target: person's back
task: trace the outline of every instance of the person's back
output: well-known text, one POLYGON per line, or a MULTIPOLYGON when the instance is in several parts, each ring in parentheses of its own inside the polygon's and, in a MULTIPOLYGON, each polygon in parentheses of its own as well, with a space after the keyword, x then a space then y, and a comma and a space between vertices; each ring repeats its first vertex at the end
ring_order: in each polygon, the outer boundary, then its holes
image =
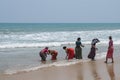
POLYGON ((57 58, 58 52, 55 50, 49 50, 49 54, 50 53, 52 57, 51 56, 51 60, 56 60, 57 58))
POLYGON ((73 59, 74 57, 74 49, 72 48, 67 48, 68 58, 69 59, 73 59))
POLYGON ((44 48, 46 49, 43 49, 39 52, 42 53, 44 54, 48 52, 48 49, 44 48))

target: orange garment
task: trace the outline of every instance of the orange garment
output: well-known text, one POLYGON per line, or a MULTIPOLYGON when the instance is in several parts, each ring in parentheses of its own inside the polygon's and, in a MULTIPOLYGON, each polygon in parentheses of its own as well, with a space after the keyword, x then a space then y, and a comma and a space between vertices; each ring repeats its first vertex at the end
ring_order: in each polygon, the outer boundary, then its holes
POLYGON ((54 50, 51 54, 52 55, 51 60, 56 60, 58 58, 56 58, 58 54, 58 52, 54 50))
POLYGON ((67 48, 67 52, 68 60, 71 59, 75 58, 74 57, 74 49, 72 48, 67 48))

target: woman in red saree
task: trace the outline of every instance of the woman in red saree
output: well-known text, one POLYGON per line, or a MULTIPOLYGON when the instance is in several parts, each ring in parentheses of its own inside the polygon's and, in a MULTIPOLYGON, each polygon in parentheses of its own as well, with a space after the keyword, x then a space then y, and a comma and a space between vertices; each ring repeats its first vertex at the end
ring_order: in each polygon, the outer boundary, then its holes
POLYGON ((105 63, 107 63, 109 57, 110 58, 112 59, 112 63, 114 63, 113 54, 114 50, 113 43, 112 36, 109 36, 109 45, 106 57, 106 59, 105 63))
POLYGON ((65 45, 63 48, 67 54, 66 56, 66 60, 67 58, 69 60, 74 58, 75 54, 74 53, 74 49, 72 48, 67 48, 65 45))

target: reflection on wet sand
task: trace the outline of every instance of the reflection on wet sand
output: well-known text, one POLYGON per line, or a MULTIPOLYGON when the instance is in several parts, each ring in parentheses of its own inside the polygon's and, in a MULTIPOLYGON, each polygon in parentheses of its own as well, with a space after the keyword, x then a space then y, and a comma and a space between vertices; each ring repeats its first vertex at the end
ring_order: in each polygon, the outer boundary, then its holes
POLYGON ((92 72, 93 78, 95 80, 101 80, 99 73, 97 71, 97 67, 95 62, 93 61, 92 61, 88 64, 90 64, 91 74, 92 72))
POLYGON ((83 63, 81 63, 80 68, 79 70, 78 68, 77 75, 77 80, 84 80, 83 73, 84 75, 83 70, 84 70, 83 67, 84 66, 83 63))
POLYGON ((115 80, 114 68, 114 64, 106 64, 106 66, 109 76, 111 80, 115 80))

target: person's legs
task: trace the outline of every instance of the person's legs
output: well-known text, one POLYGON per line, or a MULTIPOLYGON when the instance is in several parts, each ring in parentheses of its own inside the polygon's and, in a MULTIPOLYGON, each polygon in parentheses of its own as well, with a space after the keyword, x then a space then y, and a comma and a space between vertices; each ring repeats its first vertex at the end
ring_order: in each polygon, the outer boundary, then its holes
POLYGON ((82 59, 82 48, 80 46, 79 53, 79 59, 82 59))
POLYGON ((107 63, 108 58, 106 56, 106 60, 105 63, 107 63))
POLYGON ((114 63, 114 60, 112 56, 112 63, 114 63))
POLYGON ((68 56, 68 60, 71 59, 75 58, 74 57, 74 55, 70 54, 68 56))
POLYGON ((78 54, 79 52, 77 47, 75 47, 75 58, 78 59, 78 54))
POLYGON ((54 56, 53 54, 51 60, 56 60, 57 58, 57 53, 58 55, 57 51, 55 54, 54 52, 54 56))
POLYGON ((92 57, 91 60, 94 61, 95 61, 94 57, 92 57))
POLYGON ((40 55, 41 59, 41 61, 46 61, 46 59, 45 55, 41 53, 40 55))
POLYGON ((56 60, 56 56, 54 55, 53 54, 51 60, 56 60))

